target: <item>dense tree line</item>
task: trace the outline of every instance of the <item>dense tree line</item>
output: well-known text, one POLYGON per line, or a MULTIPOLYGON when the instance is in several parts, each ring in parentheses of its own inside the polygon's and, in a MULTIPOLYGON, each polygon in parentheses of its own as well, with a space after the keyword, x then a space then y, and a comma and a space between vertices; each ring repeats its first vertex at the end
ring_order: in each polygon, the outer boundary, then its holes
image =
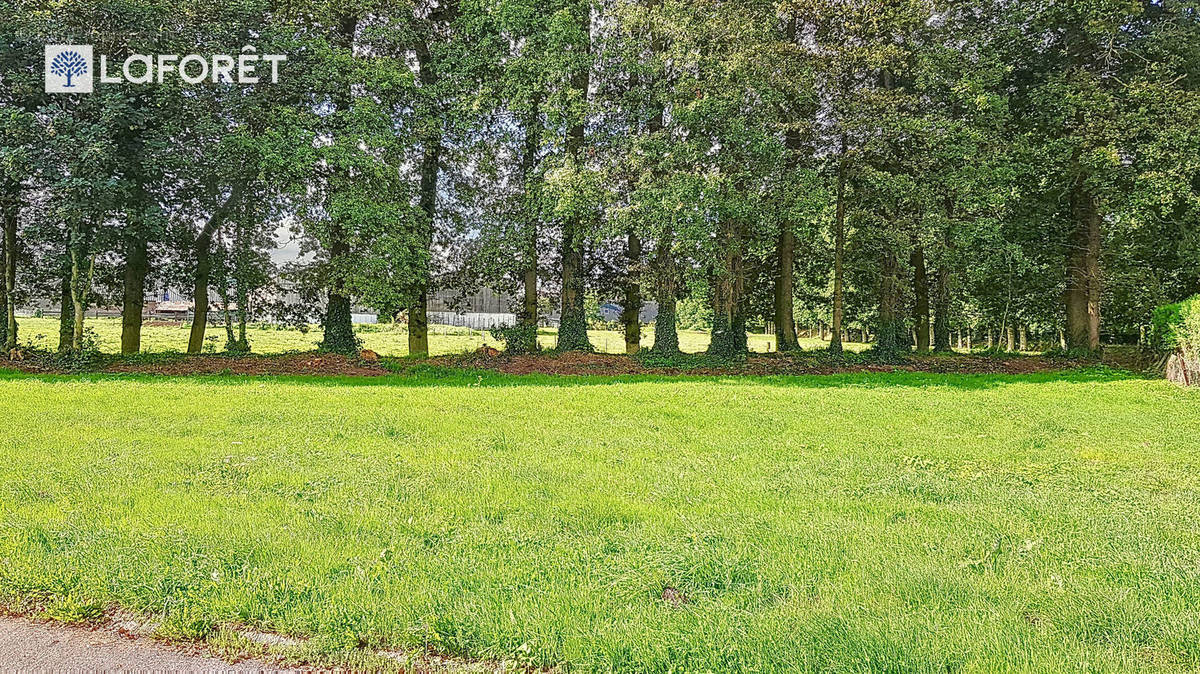
POLYGON ((213 305, 224 314, 228 349, 246 349, 245 322, 268 311, 269 285, 284 277, 319 310, 327 350, 354 351, 353 302, 407 319, 411 353, 428 352, 426 299, 435 288, 490 286, 521 297, 519 324, 503 333, 511 350, 535 351, 541 297, 557 297, 560 350, 588 350, 586 296, 619 300, 630 354, 642 346, 637 307, 655 300, 654 351, 675 353, 680 302, 702 305, 717 355, 745 353, 747 328, 772 326, 781 350, 797 348, 798 327, 816 327, 837 352, 844 338, 870 339, 885 357, 907 349, 946 350, 961 342, 1016 349, 1031 341, 1091 352, 1104 340, 1137 340, 1156 306, 1200 291, 1200 3, 1174 0, 1063 2, 1036 0, 241 0, 227 3, 135 0, 0 0, 0 206, 4 230, 0 337, 11 350, 19 341, 15 308, 32 297, 62 298, 60 351, 83 349, 85 309, 98 303, 123 306, 122 351, 139 351, 143 297, 149 282, 192 288, 197 314, 187 349, 201 350, 213 305), (99 84, 93 94, 43 94, 42 49, 44 44, 93 44, 97 54, 287 54, 278 83, 186 82, 99 84), (281 226, 301 237, 304 256, 276 270, 268 253, 281 226))

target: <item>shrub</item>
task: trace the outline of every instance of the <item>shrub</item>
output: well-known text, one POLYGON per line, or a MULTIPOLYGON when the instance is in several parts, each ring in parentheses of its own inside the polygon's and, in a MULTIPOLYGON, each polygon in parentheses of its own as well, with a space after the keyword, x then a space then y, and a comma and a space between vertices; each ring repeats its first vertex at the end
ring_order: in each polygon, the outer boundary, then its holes
POLYGON ((80 349, 53 353, 49 357, 53 366, 72 372, 92 370, 105 359, 99 348, 99 339, 97 334, 92 328, 88 327, 83 330, 80 349))
POLYGON ((1187 385, 1200 385, 1200 295, 1176 304, 1159 307, 1154 313, 1151 338, 1151 346, 1162 353, 1167 379, 1187 385))
POLYGON ((511 326, 502 326, 490 329, 489 332, 492 338, 503 343, 508 354, 518 355, 538 352, 537 333, 537 326, 520 323, 511 326))
POLYGON ((1194 354, 1200 353, 1200 295, 1177 303, 1158 307, 1153 314, 1150 341, 1152 348, 1163 353, 1168 353, 1180 350, 1194 354))

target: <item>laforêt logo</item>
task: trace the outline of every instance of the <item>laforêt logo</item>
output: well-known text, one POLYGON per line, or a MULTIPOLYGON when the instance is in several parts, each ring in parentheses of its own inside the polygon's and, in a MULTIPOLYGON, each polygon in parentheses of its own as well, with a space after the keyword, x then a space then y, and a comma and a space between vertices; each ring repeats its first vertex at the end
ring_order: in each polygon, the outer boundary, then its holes
POLYGON ((89 93, 93 91, 92 59, 93 53, 91 45, 46 45, 45 50, 45 92, 50 93, 89 93))
MULTIPOLYGON (((205 81, 246 84, 256 84, 265 78, 265 69, 269 66, 271 83, 278 83, 280 65, 288 59, 283 55, 259 55, 253 46, 245 46, 237 56, 220 54, 210 56, 167 54, 152 55, 142 54, 131 54, 120 66, 114 65, 110 74, 107 55, 100 55, 97 67, 99 84, 148 84, 154 82, 162 84, 168 74, 194 86, 205 81)), ((50 93, 91 93, 94 88, 93 65, 93 45, 46 45, 45 50, 45 92, 50 93)))

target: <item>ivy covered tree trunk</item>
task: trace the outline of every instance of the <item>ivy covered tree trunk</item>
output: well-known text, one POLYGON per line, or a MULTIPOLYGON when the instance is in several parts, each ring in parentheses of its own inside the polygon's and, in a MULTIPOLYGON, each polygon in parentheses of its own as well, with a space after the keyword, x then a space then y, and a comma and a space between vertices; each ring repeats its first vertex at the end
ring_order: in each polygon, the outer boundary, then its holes
POLYGON ((658 307, 658 312, 655 319, 655 335, 652 353, 668 356, 673 356, 680 353, 677 325, 677 272, 673 252, 673 231, 668 226, 660 236, 655 248, 654 261, 655 297, 658 307))
POLYGON ((899 285, 897 256, 888 243, 880 257, 880 282, 878 304, 878 318, 876 351, 884 359, 897 358, 903 350, 907 350, 903 343, 903 335, 906 334, 899 316, 899 285))
POLYGON ((626 353, 630 355, 637 354, 640 350, 641 329, 640 318, 640 312, 642 304, 641 287, 639 282, 642 251, 642 242, 636 233, 629 232, 627 238, 626 258, 627 268, 624 292, 622 318, 625 330, 625 345, 626 353))
MULTIPOLYGON (((577 209, 564 219, 561 246, 562 270, 562 291, 558 349, 562 351, 591 351, 592 347, 588 338, 584 301, 584 226, 583 217, 577 209)), ((566 141, 566 151, 577 170, 582 170, 584 162, 584 150, 586 113, 579 113, 569 126, 566 141)), ((590 86, 590 58, 586 58, 571 76, 571 89, 586 102, 590 86)), ((590 56, 591 5, 587 4, 582 14, 581 27, 588 39, 583 51, 590 56)))
MULTIPOLYGON (((947 263, 943 262, 937 269, 935 273, 933 341, 933 348, 935 352, 951 352, 951 332, 950 309, 951 304, 950 289, 950 273, 947 263)), ((961 341, 961 333, 958 341, 961 341)))
MULTIPOLYGON (((336 274, 331 283, 325 315, 323 321, 323 340, 320 346, 322 350, 349 355, 358 353, 358 342, 353 328, 351 299, 345 289, 345 281, 336 274)), ((339 230, 335 235, 330 251, 332 260, 339 261, 346 259, 350 254, 350 247, 339 230)))
POLYGON ((74 316, 72 302, 72 297, 70 267, 68 257, 68 263, 63 269, 60 292, 59 333, 59 338, 57 350, 60 354, 70 352, 73 330, 73 322, 74 316))
POLYGON ((1080 178, 1072 195, 1072 231, 1068 241, 1066 304, 1067 324, 1066 332, 1068 349, 1093 352, 1099 349, 1100 308, 1100 269, 1099 262, 1101 243, 1100 227, 1101 223, 1098 200, 1085 189, 1080 178))
POLYGON ((910 256, 910 261, 913 267, 913 290, 915 298, 915 315, 916 351, 921 352, 928 352, 930 348, 930 307, 929 288, 924 251, 923 247, 918 243, 914 247, 910 256))
POLYGON ((562 291, 558 349, 565 351, 591 351, 592 347, 588 338, 584 303, 583 246, 577 223, 568 221, 564 225, 562 252, 562 291))
MULTIPOLYGON (((359 344, 353 328, 351 298, 349 294, 343 268, 353 265, 349 235, 344 225, 331 221, 328 237, 329 262, 333 270, 329 284, 327 305, 323 320, 323 339, 319 347, 325 351, 350 355, 357 354, 359 344)), ((338 26, 334 35, 334 42, 348 53, 353 55, 354 43, 359 17, 351 12, 338 16, 338 26)), ((352 107, 353 91, 349 87, 336 95, 334 104, 337 111, 348 114, 352 107)), ((348 181, 350 176, 340 175, 337 181, 348 181)))
MULTIPOLYGON (((6 286, 3 278, 0 278, 0 348, 2 348, 7 344, 8 324, 8 295, 6 286)), ((4 237, 0 234, 0 267, 6 262, 6 247, 4 237)), ((0 268, 0 277, 3 277, 3 272, 0 268)), ((0 360, 4 357, 0 355, 0 360)))
POLYGON ((539 221, 537 203, 538 190, 536 171, 541 142, 540 102, 535 100, 525 123, 525 135, 521 163, 521 172, 524 188, 522 211, 524 222, 524 254, 522 275, 523 293, 523 306, 518 321, 519 330, 509 348, 519 353, 533 353, 539 349, 537 338, 538 312, 538 296, 537 292, 539 256, 538 251, 539 221))
POLYGON ((3 343, 6 352, 16 348, 18 341, 18 327, 15 314, 16 304, 16 276, 18 248, 17 243, 17 230, 19 214, 19 185, 10 183, 4 196, 3 211, 3 260, 4 326, 3 343))
POLYGON ((845 200, 846 172, 845 159, 847 139, 844 133, 841 139, 841 157, 839 161, 834 226, 834 258, 832 304, 832 335, 828 350, 835 355, 840 355, 843 351, 842 338, 844 314, 844 264, 846 207, 845 200))
POLYGON ((794 319, 794 293, 795 235, 786 222, 777 243, 777 258, 778 268, 774 288, 774 321, 778 350, 782 352, 800 350, 794 319))
POLYGON ((141 349, 141 335, 145 290, 145 280, 149 270, 148 257, 148 245, 143 236, 134 231, 127 241, 123 281, 123 296, 121 352, 126 355, 139 353, 141 349))
POLYGON ((712 281, 713 326, 708 354, 723 358, 738 357, 746 354, 748 350, 744 304, 745 274, 740 227, 733 218, 727 218, 721 223, 719 240, 720 264, 712 281))

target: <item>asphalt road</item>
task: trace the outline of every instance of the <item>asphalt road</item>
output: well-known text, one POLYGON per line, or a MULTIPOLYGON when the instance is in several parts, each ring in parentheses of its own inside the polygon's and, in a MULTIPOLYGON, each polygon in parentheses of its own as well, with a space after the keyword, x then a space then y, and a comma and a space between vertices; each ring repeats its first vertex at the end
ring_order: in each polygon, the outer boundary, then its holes
POLYGON ((21 618, 0 616, 0 672, 59 672, 63 671, 138 672, 150 671, 236 673, 277 671, 260 663, 244 662, 233 665, 213 657, 189 653, 147 640, 131 639, 109 630, 70 627, 33 623, 21 618))

